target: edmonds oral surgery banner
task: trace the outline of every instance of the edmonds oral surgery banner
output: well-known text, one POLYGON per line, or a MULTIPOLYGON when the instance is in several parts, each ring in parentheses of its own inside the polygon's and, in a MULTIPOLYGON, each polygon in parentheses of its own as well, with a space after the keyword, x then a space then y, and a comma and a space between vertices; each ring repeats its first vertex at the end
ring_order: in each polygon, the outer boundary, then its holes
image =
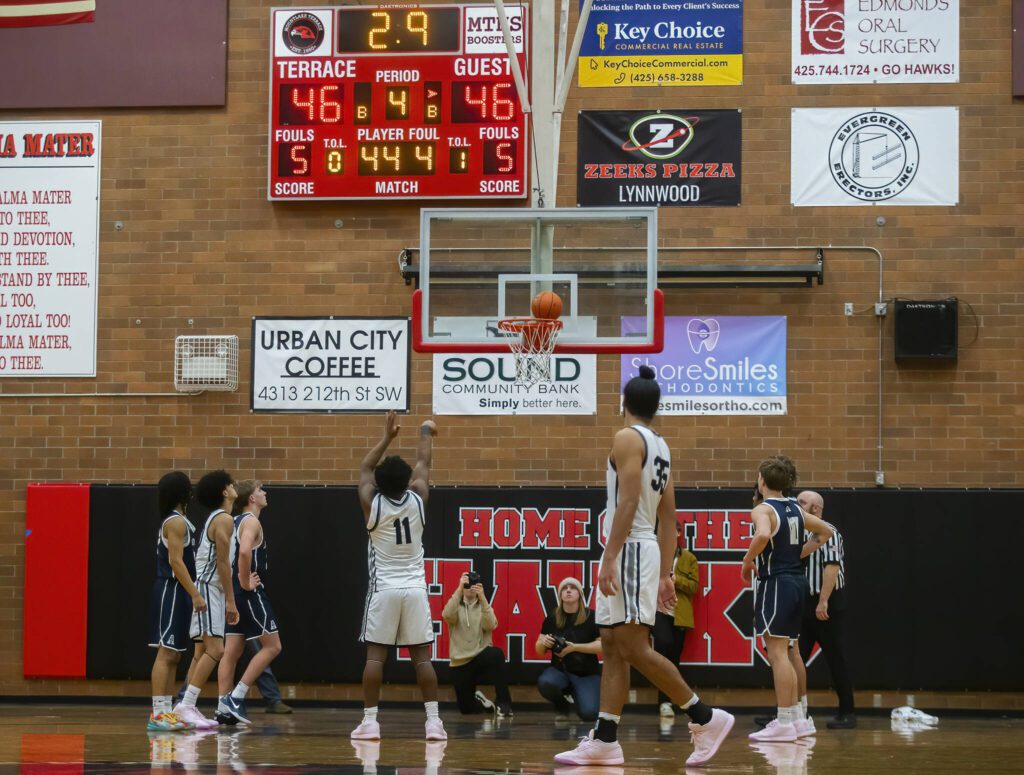
POLYGON ((629 0, 597 0, 592 7, 580 52, 578 82, 581 87, 706 86, 743 84, 743 1, 738 0, 647 0, 641 3, 629 0))
POLYGON ((959 82, 959 0, 792 0, 792 81, 796 84, 894 83, 959 82))
POLYGON ((793 109, 791 141, 791 201, 794 206, 854 206, 867 204, 952 206, 959 203, 959 113, 956 107, 851 107, 847 108, 793 109))
MULTIPOLYGON (((638 374, 639 366, 648 364, 655 369, 662 393, 659 415, 787 415, 786 376, 786 316, 720 316, 716 317, 666 317, 665 322, 665 350, 657 355, 622 355, 621 386, 638 374)), ((640 318, 623 318, 623 333, 632 333, 644 325, 640 318)))
POLYGON ((581 111, 578 115, 577 203, 581 206, 739 206, 741 190, 741 112, 737 110, 712 110, 667 109, 655 111, 581 111))

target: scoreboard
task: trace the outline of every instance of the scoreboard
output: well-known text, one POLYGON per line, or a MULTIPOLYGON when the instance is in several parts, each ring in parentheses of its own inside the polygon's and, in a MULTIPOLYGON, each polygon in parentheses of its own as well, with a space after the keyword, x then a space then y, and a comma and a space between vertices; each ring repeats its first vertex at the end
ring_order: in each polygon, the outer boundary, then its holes
MULTIPOLYGON (((521 107, 498 17, 494 5, 382 5, 272 9, 268 198, 272 201, 318 199, 362 199, 525 198, 527 194, 528 151, 526 118, 521 107)), ((528 7, 517 4, 506 12, 521 70, 526 71, 528 7)))

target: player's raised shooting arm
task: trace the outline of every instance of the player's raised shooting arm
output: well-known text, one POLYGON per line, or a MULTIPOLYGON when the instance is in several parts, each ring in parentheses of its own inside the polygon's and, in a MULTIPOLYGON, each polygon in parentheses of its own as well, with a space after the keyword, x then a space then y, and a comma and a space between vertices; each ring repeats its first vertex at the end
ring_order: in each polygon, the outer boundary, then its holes
POLYGON ((168 551, 169 564, 176 579, 189 595, 194 598, 199 594, 193 580, 189 574, 183 558, 183 552, 187 534, 184 517, 179 516, 167 521, 163 529, 163 533, 168 551))
POLYGON ((221 512, 214 519, 210 529, 213 531, 213 538, 216 548, 216 572, 224 592, 226 602, 234 606, 234 595, 232 581, 230 575, 230 545, 233 529, 233 519, 225 512, 221 512))
POLYGON ((634 429, 624 428, 616 434, 613 444, 612 458, 615 464, 618 477, 618 500, 604 554, 605 558, 614 558, 618 556, 632 527, 633 519, 639 504, 644 448, 644 440, 634 429))
POLYGON ((432 461, 432 451, 433 439, 437 434, 436 424, 431 420, 427 420, 421 426, 417 446, 417 456, 416 463, 410 483, 410 488, 426 502, 429 495, 429 480, 432 461))
POLYGON ((809 531, 811 535, 807 542, 803 546, 801 552, 801 558, 806 557, 824 546, 827 542, 833 538, 834 532, 830 526, 822 520, 804 511, 803 513, 805 530, 809 531))
POLYGON ((376 492, 376 486, 374 476, 374 470, 392 441, 397 435, 401 427, 397 420, 396 411, 387 411, 385 418, 385 427, 382 439, 369 451, 361 462, 358 492, 361 506, 364 513, 364 518, 369 518, 373 498, 376 492))

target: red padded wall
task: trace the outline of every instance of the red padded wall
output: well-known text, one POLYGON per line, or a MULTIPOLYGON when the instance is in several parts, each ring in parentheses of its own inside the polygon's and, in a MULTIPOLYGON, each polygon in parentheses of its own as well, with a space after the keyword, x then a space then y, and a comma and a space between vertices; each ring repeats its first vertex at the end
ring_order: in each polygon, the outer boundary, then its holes
POLYGON ((23 676, 85 678, 86 660, 89 530, 89 484, 30 484, 27 489, 26 512, 23 663, 23 676))

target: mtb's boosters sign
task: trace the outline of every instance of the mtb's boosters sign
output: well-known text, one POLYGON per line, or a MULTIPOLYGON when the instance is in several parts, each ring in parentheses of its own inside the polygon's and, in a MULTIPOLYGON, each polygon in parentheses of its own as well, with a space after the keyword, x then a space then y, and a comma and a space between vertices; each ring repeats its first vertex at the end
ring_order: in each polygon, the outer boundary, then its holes
MULTIPOLYGON (((272 10, 268 199, 273 200, 320 199, 363 199, 526 198, 528 159, 527 129, 497 13, 492 4, 411 6, 373 5, 326 8, 280 8, 272 10)), ((529 7, 517 4, 506 11, 520 67, 526 72, 529 7)))

